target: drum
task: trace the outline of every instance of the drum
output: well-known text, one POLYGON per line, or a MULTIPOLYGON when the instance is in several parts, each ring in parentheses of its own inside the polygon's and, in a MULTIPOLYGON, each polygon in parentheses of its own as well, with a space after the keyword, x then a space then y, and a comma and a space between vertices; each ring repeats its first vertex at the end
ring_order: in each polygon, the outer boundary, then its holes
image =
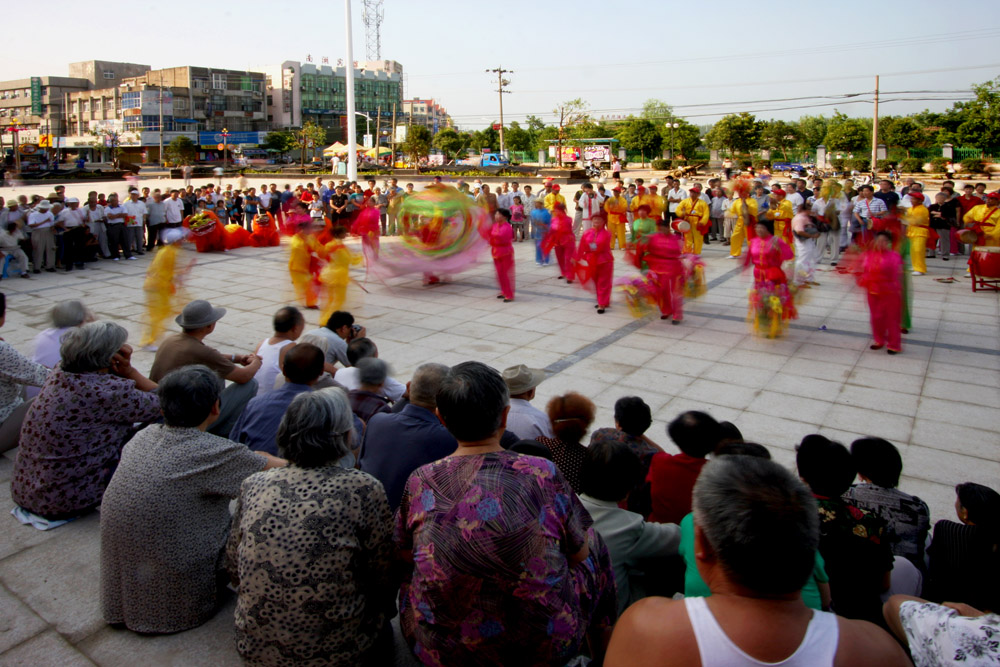
POLYGON ((965 228, 957 231, 957 237, 960 242, 964 244, 975 244, 978 238, 976 232, 972 229, 965 228))
POLYGON ((969 262, 973 291, 984 290, 1000 291, 1000 247, 974 246, 969 262))

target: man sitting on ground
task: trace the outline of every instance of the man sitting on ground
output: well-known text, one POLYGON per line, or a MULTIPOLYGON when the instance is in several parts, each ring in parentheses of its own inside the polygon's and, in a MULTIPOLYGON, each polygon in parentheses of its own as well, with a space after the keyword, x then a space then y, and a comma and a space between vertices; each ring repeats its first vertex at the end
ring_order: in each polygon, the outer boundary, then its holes
POLYGON ((248 402, 256 395, 258 387, 254 377, 261 366, 261 358, 253 354, 224 354, 204 344, 203 340, 215 330, 216 324, 226 313, 226 309, 213 307, 208 301, 196 300, 186 305, 181 314, 174 319, 183 331, 167 338, 159 347, 149 374, 150 380, 157 383, 172 370, 191 365, 205 365, 214 371, 222 381, 228 380, 233 383, 223 390, 220 396, 221 405, 219 417, 206 429, 212 434, 227 437, 248 402))
POLYGON ((502 375, 510 393, 510 410, 508 414, 506 430, 515 434, 519 439, 533 439, 540 436, 550 438, 554 437, 550 420, 545 413, 529 403, 535 396, 536 387, 546 378, 543 370, 531 369, 522 364, 503 370, 502 375))
POLYGON ((359 360, 356 365, 360 385, 358 389, 350 390, 348 394, 352 411, 355 415, 366 423, 377 413, 391 413, 386 399, 382 394, 388 373, 388 365, 378 358, 370 357, 359 360))
POLYGON ((326 362, 331 366, 327 370, 332 373, 337 371, 331 367, 338 362, 344 367, 351 365, 347 357, 347 344, 356 338, 362 338, 366 336, 366 331, 364 327, 355 327, 355 320, 352 314, 346 311, 335 311, 323 326, 308 332, 304 335, 321 336, 329 342, 326 354, 326 362))
MULTIPOLYGON (((350 367, 339 369, 334 376, 334 380, 349 390, 360 389, 360 382, 358 369, 353 367, 362 359, 371 357, 378 358, 378 348, 371 339, 361 337, 353 339, 348 346, 347 355, 350 367)), ((406 391, 405 385, 388 376, 380 393, 391 402, 398 401, 406 391)))
POLYGON ((708 463, 701 472, 694 492, 695 532, 697 567, 713 593, 711 598, 692 597, 676 601, 663 598, 647 598, 630 607, 616 625, 604 664, 608 667, 690 665, 709 667, 779 663, 794 657, 795 664, 847 666, 860 664, 890 666, 910 664, 900 646, 884 631, 869 622, 844 619, 831 613, 810 609, 801 601, 800 590, 812 571, 819 538, 818 508, 808 489, 781 465, 757 457, 725 456, 708 463))

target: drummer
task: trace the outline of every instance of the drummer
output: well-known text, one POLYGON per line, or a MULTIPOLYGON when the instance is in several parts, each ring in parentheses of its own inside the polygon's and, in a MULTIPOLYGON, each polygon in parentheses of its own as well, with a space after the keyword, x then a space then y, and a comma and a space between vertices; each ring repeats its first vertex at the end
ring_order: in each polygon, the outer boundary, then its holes
POLYGON ((963 221, 967 228, 972 230, 976 235, 975 246, 1000 247, 1000 191, 986 194, 986 203, 971 208, 964 216, 963 221))

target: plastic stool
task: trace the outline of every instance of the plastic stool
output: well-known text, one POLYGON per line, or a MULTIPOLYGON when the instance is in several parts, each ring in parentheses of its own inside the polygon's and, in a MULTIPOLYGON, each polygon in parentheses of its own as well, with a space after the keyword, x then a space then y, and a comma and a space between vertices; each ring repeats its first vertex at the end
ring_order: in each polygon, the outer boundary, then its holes
MULTIPOLYGON (((4 256, 3 264, 2 273, 0 273, 0 278, 8 278, 12 277, 9 273, 9 265, 13 258, 13 254, 8 254, 4 256)), ((22 271, 17 271, 14 275, 16 276, 21 275, 22 271)))

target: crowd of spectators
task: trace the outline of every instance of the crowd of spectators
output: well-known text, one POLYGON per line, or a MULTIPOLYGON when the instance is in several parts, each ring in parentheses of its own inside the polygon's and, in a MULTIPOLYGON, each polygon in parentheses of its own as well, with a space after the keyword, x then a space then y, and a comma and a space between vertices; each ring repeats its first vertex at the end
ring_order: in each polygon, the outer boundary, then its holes
POLYGON ((195 300, 176 319, 181 330, 159 348, 148 378, 132 366, 125 328, 93 317, 79 301, 58 305, 52 327, 38 335, 35 362, 0 340, 0 444, 18 448, 10 493, 22 511, 47 520, 66 520, 101 509, 101 599, 104 620, 146 634, 181 632, 216 615, 229 587, 236 591, 236 647, 250 664, 382 664, 393 659, 390 620, 395 617, 415 659, 426 665, 507 664, 564 665, 580 657, 609 665, 738 664, 907 664, 907 648, 919 664, 947 664, 957 647, 997 660, 1000 599, 1000 493, 975 483, 957 484, 956 518, 932 522, 927 504, 899 487, 903 464, 897 447, 881 438, 860 438, 847 447, 817 433, 796 446, 796 473, 771 461, 768 446, 744 440, 738 424, 720 423, 703 411, 678 414, 665 430, 672 447, 657 444, 649 406, 637 395, 616 402, 613 425, 596 423, 594 402, 575 391, 551 398, 543 411, 531 403, 546 373, 520 365, 499 371, 479 362, 420 365, 405 383, 393 379, 374 342, 348 312, 338 311, 319 329, 307 333, 299 310, 282 307, 257 353, 222 353, 205 342, 226 310, 195 300), (21 391, 41 386, 33 399, 21 391))

